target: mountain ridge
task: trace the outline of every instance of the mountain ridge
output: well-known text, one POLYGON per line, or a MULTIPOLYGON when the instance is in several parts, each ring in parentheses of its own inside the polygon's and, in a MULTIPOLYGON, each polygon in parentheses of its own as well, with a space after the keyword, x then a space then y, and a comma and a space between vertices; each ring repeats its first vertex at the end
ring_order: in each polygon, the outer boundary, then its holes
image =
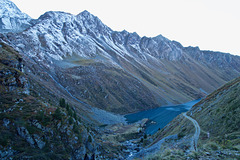
MULTIPOLYGON (((146 37, 141 37, 136 33, 130 33, 124 30, 120 32, 114 31, 103 23, 101 20, 87 11, 84 11, 77 15, 63 12, 49 11, 42 15, 29 27, 22 32, 14 33, 9 32, 0 35, 1 40, 9 44, 21 53, 23 56, 28 57, 38 66, 34 72, 38 73, 37 68, 41 66, 74 96, 92 106, 113 112, 127 113, 170 104, 177 104, 200 98, 204 96, 223 84, 239 75, 240 71, 239 67, 240 61, 240 57, 222 53, 215 52, 203 51, 196 47, 184 47, 178 42, 169 40, 161 35, 152 38, 146 37), (104 83, 107 82, 112 85, 104 83)), ((28 70, 32 70, 31 65, 28 70)))

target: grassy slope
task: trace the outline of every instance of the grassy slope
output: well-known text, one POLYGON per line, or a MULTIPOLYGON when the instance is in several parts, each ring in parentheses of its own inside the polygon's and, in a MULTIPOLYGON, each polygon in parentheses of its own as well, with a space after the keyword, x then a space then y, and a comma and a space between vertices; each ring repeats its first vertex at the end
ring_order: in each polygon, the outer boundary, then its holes
MULTIPOLYGON (((240 117, 239 113, 240 109, 240 77, 228 83, 223 86, 209 95, 204 99, 194 106, 187 114, 196 120, 199 124, 201 128, 200 138, 198 145, 199 150, 194 154, 193 158, 201 157, 207 157, 206 152, 210 152, 208 156, 216 156, 214 151, 219 150, 222 152, 228 152, 231 154, 236 150, 240 150, 240 138, 239 140, 240 132, 240 117), (208 138, 208 132, 210 136, 208 138)), ((179 115, 162 130, 158 132, 155 136, 155 142, 169 135, 178 134, 179 138, 192 136, 195 130, 191 122, 185 118, 181 115, 179 115)), ((178 150, 168 150, 168 156, 174 154, 176 152, 184 152, 182 148, 178 150)), ((160 155, 162 156, 167 153, 161 153, 160 155)))
POLYGON ((237 145, 240 141, 236 137, 240 135, 240 113, 239 115, 240 109, 240 78, 238 78, 228 83, 211 94, 204 100, 200 101, 198 105, 192 108, 187 114, 192 116, 195 120, 197 120, 203 132, 202 136, 207 136, 203 133, 210 132, 210 138, 220 141, 224 139, 232 141, 232 145, 237 145), (227 135, 237 135, 234 137, 227 135))
POLYGON ((229 72, 229 68, 222 69, 217 67, 210 66, 206 66, 194 60, 188 61, 181 60, 179 61, 172 61, 149 58, 147 62, 131 58, 127 56, 123 57, 115 57, 116 62, 119 66, 114 65, 106 58, 102 57, 98 57, 90 59, 85 59, 78 56, 74 56, 70 57, 65 57, 64 61, 56 62, 59 66, 55 68, 55 73, 59 82, 71 92, 74 96, 91 105, 92 106, 116 113, 124 114, 169 104, 177 104, 200 98, 205 96, 201 89, 209 93, 236 76, 237 72, 231 71, 232 75, 227 74, 224 72, 229 72))
POLYGON ((148 108, 153 108, 159 106, 151 91, 136 78, 127 72, 118 67, 114 66, 114 65, 93 60, 92 61, 80 59, 81 60, 71 61, 70 65, 73 64, 77 66, 66 68, 61 67, 57 68, 57 78, 63 86, 67 86, 69 91, 76 97, 89 104, 92 106, 96 107, 119 114, 134 112, 148 108))

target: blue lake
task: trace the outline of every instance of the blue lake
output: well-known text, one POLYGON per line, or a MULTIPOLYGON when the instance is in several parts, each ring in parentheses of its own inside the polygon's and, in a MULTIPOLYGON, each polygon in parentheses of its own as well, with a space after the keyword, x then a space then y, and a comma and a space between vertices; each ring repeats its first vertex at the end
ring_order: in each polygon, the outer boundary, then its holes
POLYGON ((151 135, 158 131, 159 127, 161 129, 163 128, 178 115, 189 110, 194 105, 200 101, 200 99, 192 101, 183 104, 172 106, 164 106, 152 109, 139 112, 131 114, 125 115, 125 117, 128 123, 132 123, 136 122, 145 118, 148 118, 149 120, 146 125, 146 128, 145 133, 147 134, 151 134, 151 135))

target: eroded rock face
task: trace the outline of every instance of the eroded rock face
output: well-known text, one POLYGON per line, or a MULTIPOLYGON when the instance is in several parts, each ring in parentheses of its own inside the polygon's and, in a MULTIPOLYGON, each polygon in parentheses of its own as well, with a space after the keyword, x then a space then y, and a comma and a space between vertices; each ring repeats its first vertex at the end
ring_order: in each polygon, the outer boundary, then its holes
POLYGON ((33 138, 32 137, 29 133, 27 129, 24 127, 18 127, 17 130, 18 134, 27 141, 30 145, 34 146, 35 143, 33 138))
POLYGON ((36 143, 39 148, 40 149, 41 149, 45 146, 46 142, 42 141, 42 139, 39 135, 35 134, 33 136, 36 143))

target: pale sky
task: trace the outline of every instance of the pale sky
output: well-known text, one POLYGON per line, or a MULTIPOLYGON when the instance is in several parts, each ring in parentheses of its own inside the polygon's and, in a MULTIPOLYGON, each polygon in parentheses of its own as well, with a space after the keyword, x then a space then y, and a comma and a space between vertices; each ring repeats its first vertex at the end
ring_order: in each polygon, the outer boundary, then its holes
POLYGON ((230 53, 236 55, 240 55, 240 0, 68 0, 64 1, 56 0, 12 0, 21 10, 33 18, 37 18, 47 11, 62 11, 74 14, 75 15, 85 10, 87 10, 94 15, 101 19, 103 23, 110 27, 112 29, 118 31, 126 30, 130 32, 136 32, 141 36, 153 37, 161 34, 171 40, 175 40, 179 42, 184 46, 198 46, 203 50, 210 50, 230 53))

